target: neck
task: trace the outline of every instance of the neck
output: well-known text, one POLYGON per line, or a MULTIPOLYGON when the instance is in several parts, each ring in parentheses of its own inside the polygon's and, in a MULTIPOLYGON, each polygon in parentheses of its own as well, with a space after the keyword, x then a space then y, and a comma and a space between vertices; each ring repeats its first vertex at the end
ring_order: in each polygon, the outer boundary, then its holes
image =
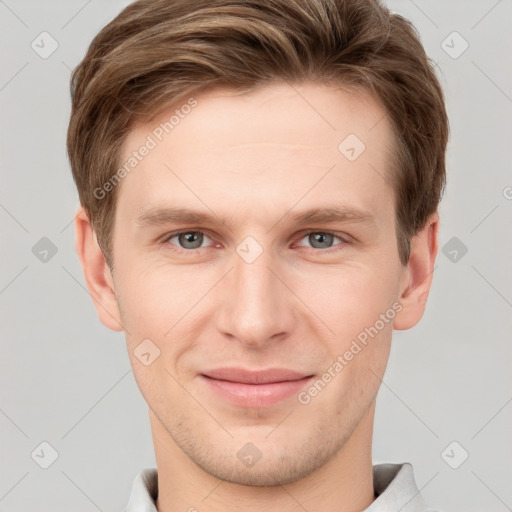
POLYGON ((175 443, 158 418, 150 411, 150 418, 158 472, 158 489, 157 508, 159 512, 174 512, 181 511, 198 512, 226 512, 242 510, 246 512, 261 511, 297 512, 322 510, 322 512, 361 512, 374 501, 373 474, 371 447, 375 403, 373 403, 343 448, 323 466, 308 476, 290 484, 265 487, 240 485, 218 479, 197 466, 175 443))

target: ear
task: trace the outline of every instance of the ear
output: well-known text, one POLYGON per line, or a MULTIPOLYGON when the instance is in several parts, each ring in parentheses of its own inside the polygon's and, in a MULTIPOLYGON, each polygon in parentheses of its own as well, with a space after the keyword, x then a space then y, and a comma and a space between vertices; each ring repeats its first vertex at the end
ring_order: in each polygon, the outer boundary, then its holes
POLYGON ((114 290, 114 284, 111 273, 102 251, 98 244, 97 239, 88 215, 81 206, 75 215, 76 249, 84 274, 87 286, 97 311, 100 321, 107 327, 116 331, 122 331, 123 327, 120 320, 120 314, 114 290))
POLYGON ((407 264, 403 268, 400 286, 400 294, 399 301, 403 308, 395 317, 394 328, 400 330, 411 328, 419 322, 423 315, 432 281, 435 261, 438 249, 439 216, 435 213, 431 215, 425 225, 411 240, 410 256, 407 264))

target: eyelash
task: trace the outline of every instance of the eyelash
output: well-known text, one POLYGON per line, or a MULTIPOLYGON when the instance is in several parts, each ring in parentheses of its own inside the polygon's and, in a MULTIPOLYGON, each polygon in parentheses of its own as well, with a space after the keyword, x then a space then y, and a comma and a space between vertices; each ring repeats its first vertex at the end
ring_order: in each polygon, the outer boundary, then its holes
MULTIPOLYGON (((207 247, 202 247, 194 249, 187 249, 181 248, 170 243, 170 240, 182 234, 189 233, 201 233, 207 236, 211 241, 212 239, 205 231, 197 230, 183 230, 167 234, 160 244, 166 246, 173 246, 172 250, 178 253, 184 253, 188 256, 193 256, 202 249, 207 247)), ((318 253, 331 253, 340 250, 340 246, 346 245, 349 241, 335 232, 318 230, 311 230, 302 234, 300 240, 301 240, 313 233, 317 234, 330 235, 339 239, 341 243, 327 249, 317 249, 313 247, 306 247, 318 253)))

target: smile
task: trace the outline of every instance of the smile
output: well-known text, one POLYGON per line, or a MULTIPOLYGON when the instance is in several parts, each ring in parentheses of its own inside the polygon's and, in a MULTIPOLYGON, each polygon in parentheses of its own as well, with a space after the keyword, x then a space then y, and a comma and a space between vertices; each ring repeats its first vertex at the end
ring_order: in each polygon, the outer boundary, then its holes
POLYGON ((282 369, 273 369, 261 371, 250 371, 233 368, 223 368, 206 372, 199 376, 213 393, 236 406, 256 408, 269 407, 298 393, 314 376, 290 370, 282 369))

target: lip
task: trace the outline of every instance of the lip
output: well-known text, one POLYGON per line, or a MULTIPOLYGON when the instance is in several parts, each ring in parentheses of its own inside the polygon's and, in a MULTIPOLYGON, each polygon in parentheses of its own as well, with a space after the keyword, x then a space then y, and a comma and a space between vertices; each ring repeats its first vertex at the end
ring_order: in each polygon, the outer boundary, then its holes
POLYGON ((203 382, 217 395, 237 406, 256 408, 272 406, 299 392, 314 376, 288 369, 277 368, 253 371, 237 368, 220 368, 207 371, 199 375, 203 382))

